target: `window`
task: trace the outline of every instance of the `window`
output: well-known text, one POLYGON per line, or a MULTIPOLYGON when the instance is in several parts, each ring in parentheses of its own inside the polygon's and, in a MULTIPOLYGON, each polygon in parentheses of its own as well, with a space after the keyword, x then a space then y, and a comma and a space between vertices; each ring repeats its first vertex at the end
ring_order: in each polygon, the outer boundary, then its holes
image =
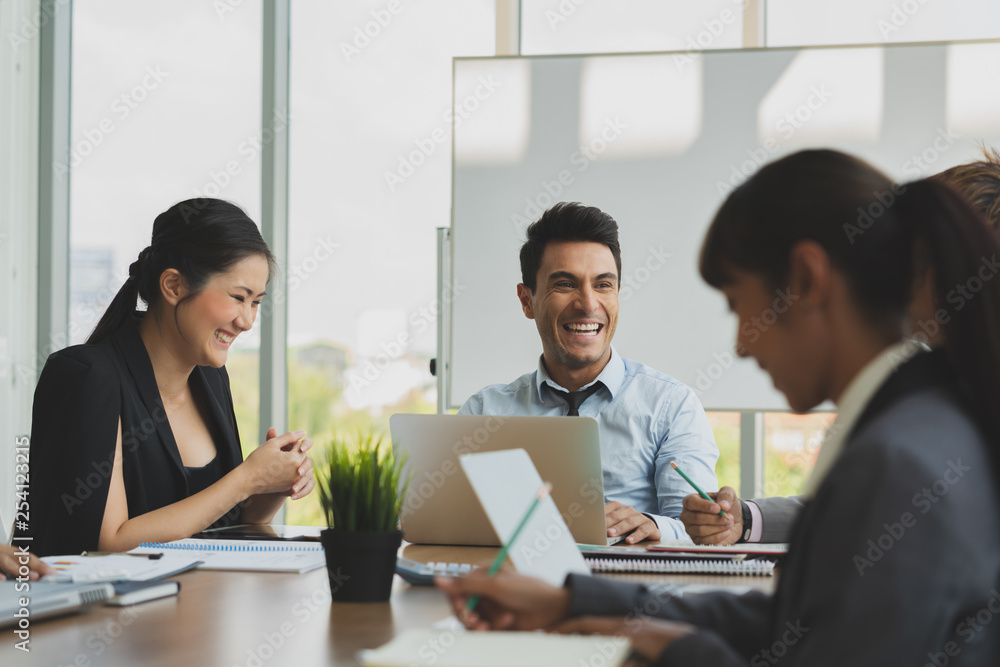
MULTIPOLYGON (((495 43, 495 3, 491 0, 444 0, 433 3, 340 3, 300 0, 292 8, 290 192, 288 281, 289 305, 289 428, 307 429, 319 447, 338 434, 350 437, 370 427, 388 435, 388 417, 395 412, 434 412, 437 389, 428 367, 436 348, 436 228, 450 225, 452 56, 492 55, 495 43)), ((288 507, 287 523, 316 524, 322 520, 316 493, 288 507)))
MULTIPOLYGON (((71 149, 69 164, 55 166, 71 183, 70 343, 83 343, 127 277, 129 265, 149 243, 154 217, 175 203, 196 196, 218 197, 240 204, 259 223, 260 197, 261 2, 250 0, 221 15, 208 2, 181 0, 167 4, 136 3, 125 0, 91 0, 74 3, 73 32, 71 149)), ((245 452, 257 445, 258 361, 259 335, 256 328, 240 337, 226 364, 232 381, 238 422, 245 452)))

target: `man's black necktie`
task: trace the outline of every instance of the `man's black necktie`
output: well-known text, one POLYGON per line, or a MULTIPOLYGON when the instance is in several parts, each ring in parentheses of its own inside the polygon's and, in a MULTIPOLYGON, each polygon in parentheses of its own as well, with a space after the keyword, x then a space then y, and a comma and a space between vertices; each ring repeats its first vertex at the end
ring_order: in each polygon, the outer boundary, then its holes
POLYGON ((579 416, 579 408, 585 400, 595 392, 602 386, 602 382, 596 382, 587 388, 572 392, 565 392, 561 391, 557 392, 561 398, 567 402, 569 408, 567 416, 579 416))

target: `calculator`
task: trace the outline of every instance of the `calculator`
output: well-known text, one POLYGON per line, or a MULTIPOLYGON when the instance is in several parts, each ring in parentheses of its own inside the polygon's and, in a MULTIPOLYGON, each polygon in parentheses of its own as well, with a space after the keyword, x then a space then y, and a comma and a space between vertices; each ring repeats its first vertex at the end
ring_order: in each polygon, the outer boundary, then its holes
POLYGON ((473 569, 472 564, 464 563, 429 562, 425 563, 405 558, 398 557, 395 572, 409 583, 415 585, 433 585, 435 576, 447 576, 452 577, 468 575, 473 569))

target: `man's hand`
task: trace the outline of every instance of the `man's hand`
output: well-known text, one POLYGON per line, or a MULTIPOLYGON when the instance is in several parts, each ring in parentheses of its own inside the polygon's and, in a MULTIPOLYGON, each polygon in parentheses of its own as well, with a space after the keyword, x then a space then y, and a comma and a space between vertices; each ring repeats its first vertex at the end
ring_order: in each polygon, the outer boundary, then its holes
POLYGON ((638 512, 634 509, 616 501, 606 503, 605 510, 607 534, 610 538, 630 533, 625 542, 632 544, 648 539, 660 541, 661 535, 658 525, 647 516, 638 512))
POLYGON ((484 570, 478 570, 469 575, 456 578, 439 577, 434 582, 449 598, 456 617, 470 629, 483 630, 530 630, 547 629, 568 617, 570 605, 570 592, 565 588, 557 588, 535 578, 503 572, 493 577, 487 577, 484 570), (473 613, 466 610, 467 602, 474 594, 481 597, 473 613))
POLYGON ((553 628, 554 632, 565 634, 594 634, 620 636, 629 638, 635 652, 650 662, 655 662, 667 647, 676 640, 693 632, 695 628, 691 625, 648 618, 626 620, 620 617, 601 617, 591 616, 571 619, 553 628))
POLYGON ((716 493, 709 493, 715 502, 706 501, 697 494, 687 495, 683 501, 683 509, 679 517, 692 540, 697 544, 718 545, 730 545, 736 543, 742 535, 743 529, 742 507, 734 489, 727 486, 722 488, 716 493), (719 515, 720 508, 727 513, 723 516, 719 515))

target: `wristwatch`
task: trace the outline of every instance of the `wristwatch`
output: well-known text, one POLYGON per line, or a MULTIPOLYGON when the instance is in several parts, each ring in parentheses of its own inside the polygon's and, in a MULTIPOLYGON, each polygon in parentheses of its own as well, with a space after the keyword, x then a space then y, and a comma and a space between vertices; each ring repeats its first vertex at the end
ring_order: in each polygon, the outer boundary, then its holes
POLYGON ((747 542, 750 537, 752 529, 753 519, 752 515, 746 503, 740 500, 743 526, 743 531, 740 537, 737 541, 737 543, 747 542))

